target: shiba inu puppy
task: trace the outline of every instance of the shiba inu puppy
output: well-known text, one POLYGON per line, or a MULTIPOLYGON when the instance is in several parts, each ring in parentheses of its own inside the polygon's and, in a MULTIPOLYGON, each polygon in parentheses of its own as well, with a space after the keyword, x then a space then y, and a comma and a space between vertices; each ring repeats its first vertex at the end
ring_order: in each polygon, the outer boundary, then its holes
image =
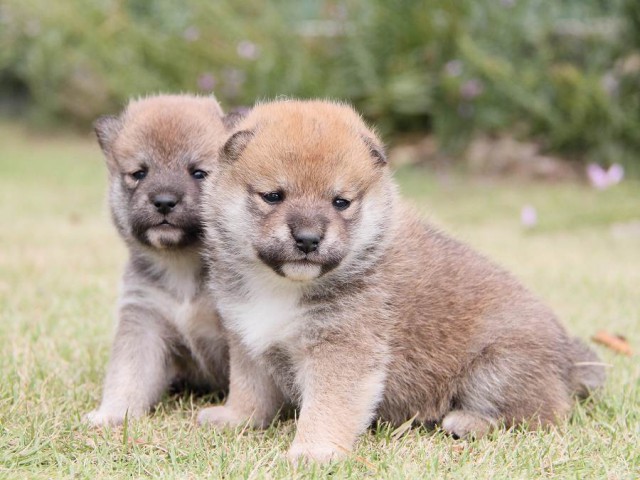
POLYGON ((296 435, 289 453, 290 458, 326 461, 344 456, 375 417, 396 424, 415 417, 416 422, 436 422, 454 436, 481 435, 497 424, 509 426, 525 422, 535 426, 551 424, 569 412, 573 395, 585 396, 605 378, 594 353, 567 333, 551 311, 509 274, 469 248, 426 224, 400 201, 379 139, 349 106, 319 101, 282 101, 255 106, 223 147, 217 173, 207 185, 203 202, 206 237, 203 253, 217 273, 209 278, 227 331, 230 351, 230 391, 226 404, 201 410, 198 421, 218 425, 268 425, 284 402, 300 407, 296 435))
POLYGON ((228 137, 221 108, 214 98, 183 95, 163 95, 131 101, 120 117, 102 117, 95 123, 95 130, 109 170, 109 202, 115 226, 129 248, 129 260, 124 274, 118 310, 118 323, 100 407, 85 417, 94 425, 120 424, 126 416, 136 418, 148 411, 171 385, 178 382, 205 389, 225 389, 228 385, 228 351, 213 300, 205 292, 204 278, 207 273, 200 256, 202 227, 200 219, 200 195, 203 183, 217 159, 220 148, 228 137))

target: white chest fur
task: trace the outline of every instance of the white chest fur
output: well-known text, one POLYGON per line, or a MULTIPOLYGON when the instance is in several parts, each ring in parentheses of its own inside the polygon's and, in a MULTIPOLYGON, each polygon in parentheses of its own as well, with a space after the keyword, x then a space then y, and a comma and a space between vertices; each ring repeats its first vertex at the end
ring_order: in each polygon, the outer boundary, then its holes
POLYGON ((189 299, 186 299, 181 302, 175 302, 172 309, 169 313, 170 320, 186 341, 192 344, 195 339, 201 337, 209 337, 217 339, 221 334, 218 324, 214 304, 201 296, 189 299))
POLYGON ((154 280, 142 280, 125 283, 120 306, 133 305, 142 305, 157 312, 159 316, 172 325, 179 334, 183 343, 187 346, 202 369, 206 369, 207 361, 197 348, 197 340, 203 338, 211 342, 219 342, 223 335, 216 312, 214 302, 207 293, 203 291, 200 272, 201 264, 198 256, 179 255, 174 257, 154 257, 153 272, 154 280))
POLYGON ((304 310, 300 305, 301 290, 299 286, 290 280, 275 278, 271 274, 265 279, 258 275, 248 280, 245 294, 219 303, 221 313, 227 327, 239 336, 247 349, 254 355, 258 356, 267 350, 272 345, 285 342, 290 343, 291 339, 295 338, 299 335, 305 314, 304 310))

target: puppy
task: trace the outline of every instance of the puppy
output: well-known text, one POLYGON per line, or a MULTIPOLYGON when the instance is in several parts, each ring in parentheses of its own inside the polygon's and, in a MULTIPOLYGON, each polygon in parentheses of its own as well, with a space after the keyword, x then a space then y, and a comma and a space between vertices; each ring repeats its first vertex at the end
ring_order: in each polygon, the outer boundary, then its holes
POLYGON ((436 422, 454 436, 483 435, 496 425, 510 426, 526 422, 533 427, 551 424, 568 413, 574 395, 585 396, 605 379, 594 353, 576 339, 571 339, 550 310, 506 272, 477 253, 423 222, 400 201, 380 141, 349 106, 324 102, 281 101, 257 106, 239 125, 222 150, 218 173, 207 184, 204 197, 205 255, 217 273, 208 280, 217 297, 230 347, 230 392, 225 405, 205 409, 199 413, 199 422, 234 426, 248 421, 257 428, 270 424, 282 404, 291 402, 300 408, 296 435, 289 452, 289 458, 325 461, 341 457, 352 448, 357 437, 376 417, 397 425, 411 418, 424 423, 436 422))
POLYGON ((228 137, 221 108, 215 98, 184 95, 164 95, 132 101, 119 117, 102 117, 95 123, 95 130, 109 170, 109 202, 114 222, 129 251, 129 260, 125 270, 118 309, 118 323, 100 407, 85 417, 93 425, 120 424, 127 414, 130 419, 141 416, 151 408, 173 383, 186 383, 197 389, 220 390, 228 387, 228 351, 213 300, 204 291, 205 270, 200 257, 202 229, 199 212, 201 186, 215 164, 221 146, 228 137))

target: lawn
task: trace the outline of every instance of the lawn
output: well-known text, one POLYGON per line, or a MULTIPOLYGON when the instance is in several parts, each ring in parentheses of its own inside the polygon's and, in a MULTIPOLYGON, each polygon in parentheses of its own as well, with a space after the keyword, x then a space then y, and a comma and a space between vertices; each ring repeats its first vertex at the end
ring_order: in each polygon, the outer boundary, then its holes
MULTIPOLYGON (((92 430, 83 425, 80 417, 98 404, 114 324, 113 315, 120 273, 127 254, 111 225, 105 202, 106 174, 98 147, 90 138, 32 135, 15 126, 0 122, 0 217, 3 221, 0 238, 0 478, 106 477, 213 478, 369 477, 374 478, 637 478, 640 472, 640 363, 637 357, 626 357, 596 346, 609 368, 607 387, 597 398, 576 407, 572 417, 555 429, 546 432, 500 431, 480 441, 457 441, 438 432, 417 429, 397 433, 383 425, 363 436, 352 459, 329 467, 309 467, 294 471, 283 458, 294 431, 293 421, 276 424, 265 432, 245 430, 221 433, 194 425, 198 409, 213 399, 186 395, 166 397, 152 416, 123 428, 92 430)), ((601 328, 624 334, 636 349, 640 346, 640 183, 631 181, 602 192, 577 184, 548 185, 465 179, 459 176, 440 178, 416 169, 396 172, 404 193, 429 219, 517 273, 522 280, 553 306, 572 333, 587 339, 601 328), (536 228, 525 231, 519 223, 520 208, 527 203, 535 206, 540 217, 536 228)))

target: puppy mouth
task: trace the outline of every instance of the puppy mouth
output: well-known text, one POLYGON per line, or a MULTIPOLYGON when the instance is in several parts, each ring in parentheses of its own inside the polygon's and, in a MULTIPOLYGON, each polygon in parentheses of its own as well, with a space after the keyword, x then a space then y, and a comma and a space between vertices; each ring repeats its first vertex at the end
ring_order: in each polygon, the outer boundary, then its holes
POLYGON ((323 258, 316 255, 311 256, 305 255, 297 258, 294 256, 287 258, 283 258, 277 255, 270 255, 264 252, 258 252, 258 256, 262 262, 272 269, 276 274, 292 280, 303 281, 312 280, 320 277, 337 267, 340 262, 333 258, 323 258))
POLYGON ((148 227, 144 233, 143 242, 159 249, 176 248, 184 247, 195 243, 201 238, 201 230, 196 227, 184 226, 178 225, 166 219, 148 227))
POLYGON ((180 231, 181 232, 185 231, 185 228, 170 221, 165 219, 159 223, 152 225, 148 228, 148 231, 165 232, 168 234, 171 232, 176 232, 180 231))
POLYGON ((132 236, 140 243, 144 245, 160 249, 179 248, 190 246, 199 242, 202 237, 202 226, 193 216, 187 215, 158 215, 154 212, 146 215, 142 212, 138 215, 132 216, 130 223, 132 236))
POLYGON ((322 266, 323 264, 322 262, 311 258, 306 257, 302 257, 304 258, 288 260, 282 263, 287 263, 303 265, 317 265, 322 266))
POLYGON ((310 281, 323 275, 323 265, 309 260, 296 260, 292 261, 289 261, 282 264, 277 272, 289 279, 295 281, 310 281))

